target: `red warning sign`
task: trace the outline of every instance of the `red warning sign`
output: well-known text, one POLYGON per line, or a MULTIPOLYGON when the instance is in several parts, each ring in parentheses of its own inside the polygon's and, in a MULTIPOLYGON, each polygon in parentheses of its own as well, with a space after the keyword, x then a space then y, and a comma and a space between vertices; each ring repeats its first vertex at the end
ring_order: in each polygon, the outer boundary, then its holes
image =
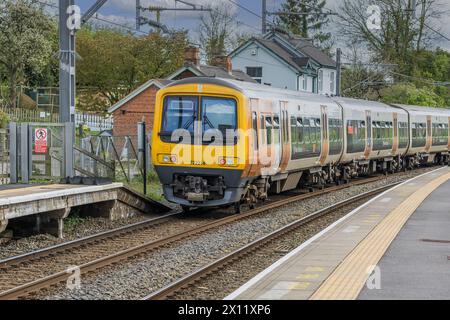
POLYGON ((48 143, 47 145, 48 137, 48 132, 46 128, 36 128, 35 131, 35 148, 34 152, 36 153, 43 154, 47 153, 48 143))

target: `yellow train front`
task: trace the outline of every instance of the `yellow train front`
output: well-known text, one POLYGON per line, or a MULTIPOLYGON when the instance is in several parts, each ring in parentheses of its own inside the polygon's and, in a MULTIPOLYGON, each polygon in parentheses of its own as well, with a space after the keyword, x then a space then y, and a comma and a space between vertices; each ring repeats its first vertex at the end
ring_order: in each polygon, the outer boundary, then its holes
POLYGON ((247 128, 249 121, 249 116, 246 112, 246 99, 237 87, 221 85, 213 79, 203 80, 197 78, 195 82, 188 79, 179 81, 159 91, 156 100, 152 144, 152 161, 163 187, 165 197, 168 201, 179 204, 185 209, 192 207, 219 206, 234 204, 240 201, 244 188, 250 178, 245 173, 247 167, 246 152, 248 145, 248 140, 245 136, 239 138, 237 132, 247 128))

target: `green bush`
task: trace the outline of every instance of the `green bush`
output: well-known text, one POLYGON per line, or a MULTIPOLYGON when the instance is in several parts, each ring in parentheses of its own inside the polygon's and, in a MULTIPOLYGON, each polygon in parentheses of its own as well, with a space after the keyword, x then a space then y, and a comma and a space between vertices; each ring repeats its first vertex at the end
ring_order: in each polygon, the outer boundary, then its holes
POLYGON ((7 125, 10 121, 9 117, 5 112, 1 111, 0 112, 0 128, 6 128, 7 125))
POLYGON ((403 104, 424 106, 433 107, 445 107, 445 100, 434 92, 433 88, 422 87, 424 88, 418 88, 413 84, 398 84, 392 86, 388 88, 385 88, 380 91, 381 101, 388 103, 398 103, 403 104))

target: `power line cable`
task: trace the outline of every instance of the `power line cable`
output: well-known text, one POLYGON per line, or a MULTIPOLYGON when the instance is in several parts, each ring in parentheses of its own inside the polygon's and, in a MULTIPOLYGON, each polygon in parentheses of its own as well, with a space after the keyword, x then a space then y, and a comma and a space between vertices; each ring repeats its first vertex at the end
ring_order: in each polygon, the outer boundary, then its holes
POLYGON ((227 0, 231 3, 237 6, 247 12, 261 19, 262 19, 262 16, 253 11, 242 5, 233 0, 227 0))

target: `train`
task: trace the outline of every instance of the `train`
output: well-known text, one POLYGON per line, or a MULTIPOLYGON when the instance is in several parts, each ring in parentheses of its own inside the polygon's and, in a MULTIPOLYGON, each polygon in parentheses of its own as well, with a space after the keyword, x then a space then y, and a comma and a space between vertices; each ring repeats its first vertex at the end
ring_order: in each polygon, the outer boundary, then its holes
POLYGON ((152 139, 152 162, 163 188, 164 197, 170 202, 178 204, 187 212, 192 208, 233 206, 238 213, 245 206, 252 208, 259 202, 268 199, 269 195, 280 193, 299 188, 322 188, 326 185, 346 183, 355 177, 379 173, 391 173, 411 169, 426 164, 449 164, 450 136, 450 109, 394 104, 279 89, 259 84, 218 78, 197 77, 175 81, 157 92, 152 139))

